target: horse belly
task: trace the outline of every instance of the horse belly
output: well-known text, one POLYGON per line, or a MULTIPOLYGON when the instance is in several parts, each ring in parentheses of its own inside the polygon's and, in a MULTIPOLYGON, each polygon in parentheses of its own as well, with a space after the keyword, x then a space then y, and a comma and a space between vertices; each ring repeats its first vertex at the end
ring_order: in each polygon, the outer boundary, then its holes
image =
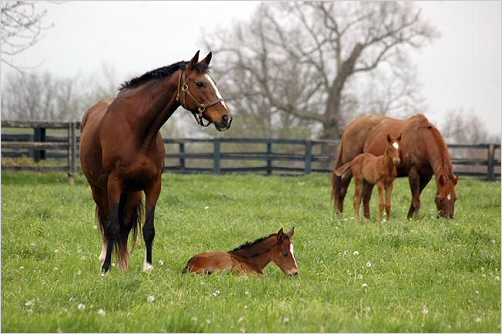
POLYGON ((207 253, 202 253, 195 256, 190 259, 185 267, 191 272, 198 273, 211 273, 217 270, 221 270, 230 269, 232 265, 232 260, 230 255, 226 252, 211 252, 207 253))

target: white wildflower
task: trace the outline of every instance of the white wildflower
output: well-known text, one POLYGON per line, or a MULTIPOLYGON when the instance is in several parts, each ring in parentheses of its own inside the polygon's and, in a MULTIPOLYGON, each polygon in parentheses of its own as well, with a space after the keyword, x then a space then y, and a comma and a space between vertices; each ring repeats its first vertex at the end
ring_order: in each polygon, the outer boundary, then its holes
POLYGON ((368 268, 372 266, 371 262, 369 260, 366 264, 366 268, 367 266, 368 268))
POLYGON ((106 314, 106 311, 103 309, 99 309, 98 311, 98 315, 103 316, 107 315, 106 314))
POLYGON ((35 299, 32 299, 30 300, 26 302, 25 301, 25 306, 28 306, 29 307, 34 305, 35 303, 35 299))
POLYGON ((80 303, 77 308, 79 308, 77 309, 82 311, 85 310, 86 307, 85 304, 80 303))
POLYGON ((359 252, 357 250, 353 252, 354 257, 355 256, 359 255, 359 252))
POLYGON ((155 296, 151 295, 147 297, 147 300, 150 304, 151 303, 155 300, 155 296))

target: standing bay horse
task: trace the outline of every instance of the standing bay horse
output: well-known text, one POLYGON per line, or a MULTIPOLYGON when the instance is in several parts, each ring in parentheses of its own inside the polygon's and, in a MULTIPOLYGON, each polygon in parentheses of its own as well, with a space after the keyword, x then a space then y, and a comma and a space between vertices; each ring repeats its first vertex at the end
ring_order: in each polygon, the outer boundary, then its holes
MULTIPOLYGON (((401 162, 397 167, 398 177, 408 176, 412 197, 412 201, 407 217, 410 219, 418 216, 421 203, 420 196, 422 191, 434 175, 436 180, 437 190, 435 201, 440 217, 454 218, 454 205, 457 198, 455 187, 458 182, 458 176, 454 175, 450 156, 444 138, 436 127, 430 123, 423 114, 418 114, 407 119, 401 120, 379 115, 369 115, 358 118, 348 125, 343 135, 334 166, 334 170, 348 162, 361 153, 370 153, 374 155, 382 155, 387 144, 386 135, 396 136, 400 133, 404 135, 401 141, 401 162)), ((343 212, 343 202, 351 179, 351 175, 341 178, 333 172, 332 179, 332 199, 338 212, 343 212)), ((363 193, 364 215, 368 220, 370 216, 369 203, 373 186, 368 184, 364 188, 363 193)))
POLYGON ((356 222, 359 223, 359 214, 361 201, 363 193, 363 187, 365 183, 376 184, 378 188, 379 200, 379 223, 382 222, 384 207, 386 211, 387 219, 390 219, 391 203, 391 197, 393 186, 393 182, 397 176, 396 166, 400 164, 400 142, 402 135, 401 134, 396 139, 387 134, 387 146, 383 155, 377 157, 369 153, 360 154, 351 161, 336 169, 333 173, 343 178, 345 174, 349 175, 352 174, 355 182, 354 205, 356 222), (385 192, 385 200, 384 197, 384 190, 385 192))
POLYGON ((220 251, 216 252, 209 252, 198 254, 190 258, 182 273, 184 274, 189 272, 207 274, 211 274, 216 271, 233 270, 240 274, 256 273, 262 277, 264 268, 272 261, 286 274, 290 276, 297 276, 299 271, 294 254, 293 245, 290 240, 294 234, 294 226, 289 233, 284 233, 282 228, 277 233, 258 239, 253 242, 245 244, 229 252, 220 251))
POLYGON ((82 120, 80 146, 80 157, 82 169, 90 185, 96 206, 96 214, 103 237, 103 248, 100 258, 103 272, 109 272, 111 265, 112 249, 117 250, 120 269, 126 269, 128 265, 128 238, 132 229, 135 245, 138 229, 142 224, 144 210, 146 216, 142 231, 146 247, 146 254, 143 270, 148 270, 153 267, 152 256, 152 246, 155 235, 154 222, 155 207, 161 191, 161 175, 164 169, 165 148, 159 130, 180 105, 191 112, 201 127, 208 127, 212 122, 217 130, 222 131, 230 127, 232 119, 230 111, 208 73, 209 64, 212 56, 211 51, 201 62, 198 51, 189 62, 182 61, 146 73, 123 84, 114 99, 98 102, 87 111, 82 120), (145 195, 144 207, 142 197, 143 191, 145 195))

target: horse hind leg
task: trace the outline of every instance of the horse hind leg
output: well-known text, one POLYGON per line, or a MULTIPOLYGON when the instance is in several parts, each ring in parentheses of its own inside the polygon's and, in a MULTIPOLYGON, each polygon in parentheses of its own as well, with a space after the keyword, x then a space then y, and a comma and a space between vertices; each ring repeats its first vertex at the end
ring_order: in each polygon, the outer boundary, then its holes
POLYGON ((121 233, 118 242, 118 247, 119 269, 125 271, 128 267, 128 259, 129 255, 128 246, 128 241, 131 230, 133 231, 133 246, 131 252, 134 248, 136 243, 138 227, 141 225, 142 215, 142 196, 140 191, 132 194, 122 195, 119 206, 119 221, 121 233))

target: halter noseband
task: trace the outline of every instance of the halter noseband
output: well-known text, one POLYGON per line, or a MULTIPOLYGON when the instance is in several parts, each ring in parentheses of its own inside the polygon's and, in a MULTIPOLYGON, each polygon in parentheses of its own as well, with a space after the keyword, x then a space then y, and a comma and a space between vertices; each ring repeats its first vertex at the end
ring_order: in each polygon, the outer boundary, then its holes
POLYGON ((197 101, 190 91, 187 83, 186 82, 185 74, 185 70, 181 69, 178 82, 178 88, 177 92, 176 101, 180 103, 185 109, 190 110, 186 106, 186 98, 187 94, 197 106, 197 111, 191 111, 194 117, 199 125, 204 128, 209 126, 211 123, 204 124, 203 119, 203 114, 206 109, 216 104, 224 101, 224 99, 219 98, 211 102, 204 104, 197 101), (180 90, 184 92, 183 104, 181 103, 180 98, 180 90), (182 80, 183 76, 183 84, 181 84, 182 80))

